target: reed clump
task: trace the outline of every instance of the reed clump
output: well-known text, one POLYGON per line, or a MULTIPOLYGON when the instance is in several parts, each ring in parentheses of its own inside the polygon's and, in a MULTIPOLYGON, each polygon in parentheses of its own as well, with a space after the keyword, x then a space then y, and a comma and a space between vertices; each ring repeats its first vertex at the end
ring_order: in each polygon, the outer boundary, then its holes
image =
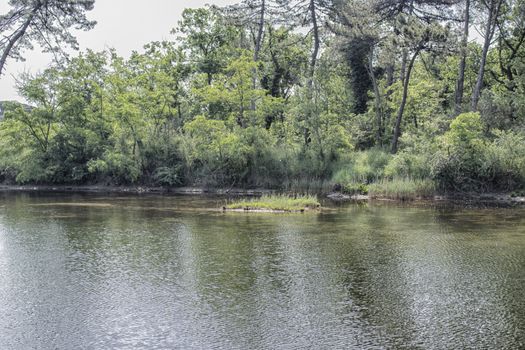
POLYGON ((384 180, 368 185, 368 194, 370 198, 385 198, 404 201, 409 200, 414 200, 420 198, 430 198, 434 196, 436 192, 436 185, 432 180, 425 179, 395 178, 397 179, 384 180))
POLYGON ((295 195, 293 196, 282 194, 276 195, 264 195, 258 198, 238 201, 231 203, 225 206, 225 209, 261 210, 280 211, 300 211, 316 209, 320 208, 320 204, 316 196, 312 195, 295 195))

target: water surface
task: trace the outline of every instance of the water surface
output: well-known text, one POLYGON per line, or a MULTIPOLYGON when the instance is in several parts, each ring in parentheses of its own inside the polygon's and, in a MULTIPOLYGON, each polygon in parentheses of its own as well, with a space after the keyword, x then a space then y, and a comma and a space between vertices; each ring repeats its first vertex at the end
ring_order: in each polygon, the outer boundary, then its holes
POLYGON ((0 193, 0 349, 298 349, 388 349, 392 348, 459 349, 525 348, 525 209, 468 209, 366 204, 342 206, 318 213, 286 214, 224 213, 198 209, 220 207, 225 200, 218 198, 153 196, 109 196, 94 194, 58 194, 0 193))

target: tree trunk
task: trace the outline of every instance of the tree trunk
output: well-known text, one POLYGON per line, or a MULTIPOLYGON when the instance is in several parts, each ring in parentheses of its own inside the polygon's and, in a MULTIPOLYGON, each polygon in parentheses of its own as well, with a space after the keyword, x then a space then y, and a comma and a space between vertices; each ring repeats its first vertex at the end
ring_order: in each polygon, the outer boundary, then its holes
POLYGON ((315 4, 315 0, 310 0, 309 10, 310 12, 312 22, 314 42, 312 54, 311 56, 310 67, 308 86, 310 88, 312 87, 318 55, 320 47, 319 27, 317 21, 317 16, 315 4))
POLYGON ((23 36, 31 23, 36 12, 40 7, 39 5, 33 9, 26 20, 23 24, 14 35, 13 37, 9 39, 0 59, 0 77, 1 75, 10 52, 14 46, 23 36))
POLYGON ((262 40, 263 36, 265 19, 266 9, 266 0, 262 0, 259 18, 258 29, 255 45, 254 56, 254 60, 256 63, 259 59, 259 56, 262 45, 262 40))
POLYGON ((469 29, 470 19, 470 0, 466 0, 465 3, 464 26, 463 35, 461 46, 461 56, 456 87, 455 96, 454 117, 460 114, 462 110, 462 106, 464 90, 464 83, 466 63, 468 44, 469 29))
MULTIPOLYGON (((254 62, 258 62, 259 58, 259 54, 262 46, 262 42, 264 27, 265 20, 266 4, 266 0, 262 0, 259 19, 258 30, 255 45, 254 54, 253 58, 254 62)), ((255 90, 257 87, 257 67, 254 67, 252 75, 252 88, 255 90)), ((252 97, 250 109, 255 112, 256 106, 256 101, 252 97)))
POLYGON ((403 84, 405 79, 406 73, 406 66, 408 57, 408 53, 406 49, 403 49, 402 53, 400 70, 399 75, 399 79, 400 79, 403 84))
POLYGON ((501 3, 501 0, 490 0, 489 13, 485 29, 484 38, 484 43, 483 47, 481 60, 476 83, 472 96, 471 103, 471 111, 478 111, 478 105, 481 93, 481 89, 483 88, 483 82, 486 62, 487 56, 493 36, 495 31, 496 25, 496 21, 501 3))
MULTIPOLYGON (((403 84, 404 84, 406 75, 408 57, 409 55, 408 49, 405 46, 402 51, 402 55, 400 71, 400 79, 403 84)), ((414 11, 414 0, 411 0, 409 4, 409 8, 408 12, 409 16, 412 16, 414 11)))
POLYGON ((382 107, 381 96, 377 80, 374 73, 373 64, 373 46, 370 50, 368 57, 368 68, 367 70, 370 76, 372 83, 373 87, 375 104, 376 124, 376 144, 381 146, 383 133, 382 130, 382 122, 383 118, 382 113, 382 107))
POLYGON ((393 63, 389 63, 386 67, 386 86, 387 88, 391 86, 394 82, 394 74, 395 68, 393 63))
POLYGON ((401 124, 403 115, 407 100, 409 83, 412 69, 415 61, 420 51, 419 47, 414 53, 408 65, 405 77, 403 83, 403 91, 402 100, 398 110, 397 116, 395 124, 394 130, 391 147, 391 153, 393 154, 397 153, 398 147, 398 141, 401 134, 401 124))

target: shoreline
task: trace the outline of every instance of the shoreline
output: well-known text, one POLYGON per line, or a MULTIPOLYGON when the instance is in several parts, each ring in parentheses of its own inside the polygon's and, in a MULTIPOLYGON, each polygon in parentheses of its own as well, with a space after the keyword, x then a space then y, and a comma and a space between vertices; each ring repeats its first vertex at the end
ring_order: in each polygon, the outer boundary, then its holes
POLYGON ((406 203, 447 203, 456 205, 459 204, 467 206, 470 205, 481 205, 486 204, 515 206, 518 205, 525 205, 525 197, 521 196, 516 196, 514 197, 506 193, 454 193, 438 195, 434 195, 433 197, 420 197, 413 199, 404 200, 385 197, 371 197, 367 195, 349 195, 338 192, 332 192, 327 194, 327 198, 339 203, 350 202, 358 202, 362 201, 371 202, 383 202, 406 203))
MULTIPOLYGON (((84 185, 0 185, 0 192, 38 192, 61 193, 97 193, 120 194, 132 194, 136 195, 143 194, 184 195, 205 195, 260 196, 264 194, 280 193, 280 191, 267 189, 215 188, 191 187, 160 187, 138 186, 84 185)), ((320 193, 321 198, 341 203, 350 202, 378 202, 415 203, 421 202, 436 203, 445 203, 471 205, 476 204, 496 204, 513 206, 520 205, 525 205, 525 197, 519 196, 514 197, 509 194, 503 193, 454 193, 442 195, 438 195, 428 198, 419 198, 411 200, 402 200, 385 197, 370 197, 367 195, 349 195, 338 192, 320 193)))
POLYGON ((164 194, 187 195, 228 195, 251 196, 258 196, 264 194, 278 192, 266 189, 243 189, 233 188, 229 189, 219 188, 187 187, 161 187, 139 186, 83 185, 0 185, 0 192, 54 192, 58 193, 62 192, 71 193, 118 193, 141 194, 164 194))
POLYGON ((322 209, 320 208, 316 210, 304 208, 305 209, 291 210, 276 209, 256 208, 248 208, 232 209, 223 207, 221 212, 227 213, 231 212, 236 213, 271 213, 282 214, 299 213, 314 212, 318 212, 322 209))

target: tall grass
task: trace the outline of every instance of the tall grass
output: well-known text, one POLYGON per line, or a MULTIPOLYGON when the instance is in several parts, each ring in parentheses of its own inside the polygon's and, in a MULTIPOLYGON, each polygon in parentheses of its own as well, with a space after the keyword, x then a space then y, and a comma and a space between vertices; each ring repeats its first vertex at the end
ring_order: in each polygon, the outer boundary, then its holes
POLYGON ((419 198, 429 198, 433 197, 436 191, 436 187, 433 181, 427 179, 421 180, 405 178, 397 178, 390 180, 384 180, 368 185, 369 198, 379 198, 377 197, 399 200, 413 200, 419 198))
POLYGON ((384 171, 392 156, 383 150, 374 148, 369 150, 355 153, 350 159, 346 160, 344 165, 336 172, 332 178, 332 182, 344 185, 354 183, 368 183, 376 181, 384 177, 384 171))
POLYGON ((314 209, 320 207, 320 203, 318 201, 316 196, 308 195, 300 195, 291 197, 287 195, 264 195, 260 197, 236 202, 227 205, 226 209, 242 209, 255 210, 259 209, 268 210, 297 211, 307 209, 314 209))
POLYGON ((297 179, 286 180, 281 183, 281 190, 293 193, 300 194, 312 194, 329 193, 333 185, 330 181, 319 179, 295 178, 297 179))

